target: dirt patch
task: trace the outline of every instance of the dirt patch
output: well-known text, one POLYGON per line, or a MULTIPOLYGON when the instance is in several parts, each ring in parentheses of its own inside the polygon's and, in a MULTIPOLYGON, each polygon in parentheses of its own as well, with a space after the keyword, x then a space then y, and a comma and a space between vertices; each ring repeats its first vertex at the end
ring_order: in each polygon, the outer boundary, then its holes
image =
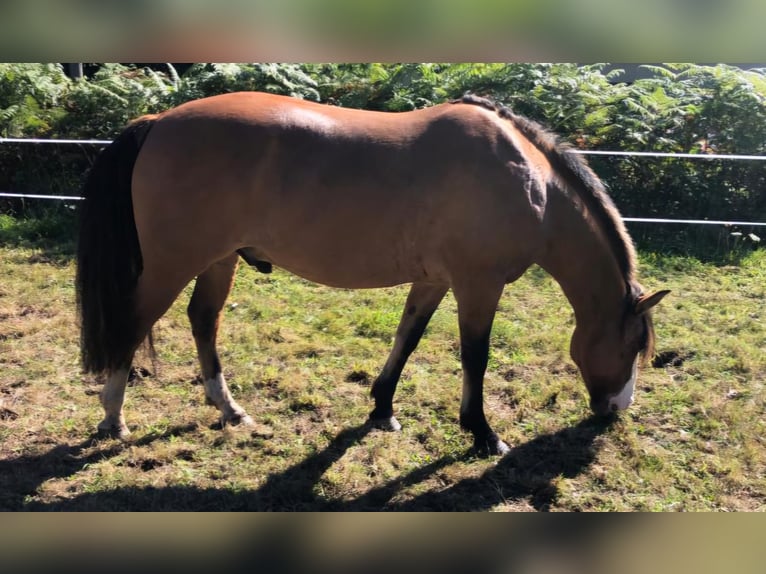
POLYGON ((56 314, 55 312, 45 308, 40 308, 32 306, 24 306, 18 313, 18 317, 26 317, 31 316, 43 318, 53 318, 56 314))
POLYGON ((505 381, 528 381, 532 379, 536 373, 536 368, 525 366, 514 366, 505 371, 501 375, 505 381))
POLYGON ((197 458, 193 450, 187 449, 182 449, 175 453, 175 458, 181 460, 192 462, 198 459, 197 458))
POLYGON ((0 333, 0 341, 13 340, 17 340, 23 337, 25 333, 18 331, 13 331, 6 333, 0 333))
POLYGON ((554 392, 546 398, 541 405, 543 409, 552 409, 556 406, 559 394, 558 392, 554 392))
POLYGON ((509 381, 518 381, 527 382, 531 380, 542 373, 548 373, 554 375, 559 375, 576 376, 578 372, 574 365, 561 361, 557 361, 550 364, 538 366, 522 365, 516 365, 511 367, 501 374, 504 380, 509 381))
POLYGON ((294 357, 301 359, 311 359, 318 358, 322 355, 323 351, 320 349, 312 347, 307 347, 305 348, 299 349, 294 352, 294 357))
POLYGON ((152 376, 152 372, 147 369, 143 367, 137 367, 133 366, 135 367, 131 367, 128 377, 128 386, 134 386, 140 382, 144 379, 152 376))
POLYGON ((17 412, 6 405, 2 399, 0 399, 0 420, 15 420, 20 416, 17 412))
POLYGON ((363 370, 354 370, 345 377, 345 381, 358 384, 364 386, 369 386, 372 381, 372 376, 367 372, 363 370))
POLYGON ((310 399, 302 397, 296 397, 295 399, 291 400, 288 406, 291 411, 295 413, 298 413, 306 411, 314 411, 319 408, 317 404, 310 399))
POLYGON ((125 462, 126 466, 133 468, 137 468, 144 472, 148 472, 164 465, 167 464, 163 461, 158 460, 154 458, 145 458, 143 459, 131 459, 125 462))
POLYGON ((9 388, 0 388, 0 393, 5 396, 0 396, 0 420, 16 420, 20 415, 14 408, 18 402, 19 398, 16 392, 13 391, 9 388))
POLYGON ((695 351, 682 351, 668 350, 656 354, 651 363, 652 367, 656 368, 673 367, 681 367, 687 360, 696 356, 695 351))
POLYGON ((520 400, 515 389, 508 387, 500 391, 501 399, 504 403, 511 407, 516 407, 520 404, 520 400))
POLYGON ((575 365, 563 361, 552 364, 548 367, 550 373, 557 375, 564 374, 568 375, 573 376, 577 375, 578 371, 575 365))

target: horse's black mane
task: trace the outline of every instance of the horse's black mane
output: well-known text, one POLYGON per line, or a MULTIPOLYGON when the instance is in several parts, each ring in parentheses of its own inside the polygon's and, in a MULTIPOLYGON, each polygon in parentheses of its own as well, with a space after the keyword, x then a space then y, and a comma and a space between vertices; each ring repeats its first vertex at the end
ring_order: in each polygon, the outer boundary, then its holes
POLYGON ((629 294, 637 288, 635 280, 636 264, 636 257, 634 245, 626 230, 620 214, 606 191, 604 185, 588 165, 581 155, 569 152, 573 148, 553 133, 534 121, 514 113, 510 108, 483 97, 468 94, 450 103, 476 105, 495 112, 501 117, 509 121, 544 154, 558 175, 572 188, 576 191, 600 226, 611 245, 620 269, 627 284, 629 294))

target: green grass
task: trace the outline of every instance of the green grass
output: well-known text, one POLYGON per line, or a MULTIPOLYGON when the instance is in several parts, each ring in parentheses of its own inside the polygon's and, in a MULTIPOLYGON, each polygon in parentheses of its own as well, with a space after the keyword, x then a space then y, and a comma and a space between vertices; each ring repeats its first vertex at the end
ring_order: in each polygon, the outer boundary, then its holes
MULTIPOLYGON (((99 440, 92 434, 102 415, 96 394, 100 385, 79 373, 73 285, 74 266, 66 251, 36 246, 32 237, 0 249, 0 510, 500 510, 766 510, 766 304, 766 251, 756 251, 733 265, 716 265, 687 258, 642 254, 640 276, 644 287, 674 290, 655 311, 658 351, 667 365, 641 371, 634 407, 609 424, 589 418, 586 391, 568 355, 573 315, 557 284, 536 267, 505 291, 494 327, 484 402, 491 424, 514 449, 504 459, 475 457, 469 436, 459 430, 460 368, 454 299, 448 294, 403 373, 394 403, 404 430, 397 434, 366 430, 363 424, 372 406, 368 388, 386 358, 407 291, 406 287, 364 291, 335 290, 314 285, 277 270, 267 277, 242 266, 225 311, 220 339, 222 363, 235 397, 257 421, 254 429, 219 428, 215 410, 205 404, 185 309, 191 289, 187 289, 157 326, 158 370, 128 387, 125 415, 133 434, 129 441, 99 440)), ((153 371, 151 362, 139 358, 138 363, 153 371)))

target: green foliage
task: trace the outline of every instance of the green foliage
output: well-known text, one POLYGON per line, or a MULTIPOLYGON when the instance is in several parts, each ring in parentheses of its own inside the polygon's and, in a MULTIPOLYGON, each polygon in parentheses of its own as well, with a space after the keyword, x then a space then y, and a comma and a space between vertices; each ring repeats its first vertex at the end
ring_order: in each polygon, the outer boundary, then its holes
MULTIPOLYGON (((637 81, 632 85, 616 86, 614 91, 620 95, 615 102, 610 123, 594 131, 588 144, 603 149, 647 150, 684 153, 765 155, 766 151, 766 77, 762 71, 747 72, 725 65, 711 67, 676 63, 656 77, 637 81)), ((623 213, 641 217, 753 220, 766 220, 766 172, 763 162, 753 161, 629 158, 595 158, 590 161, 600 176, 610 184, 612 195, 623 213)), ((728 228, 636 228, 638 239, 650 239, 656 245, 677 246, 701 243, 707 247, 729 244, 728 228)))
MULTIPOLYGON (((631 83, 619 83, 620 70, 606 72, 603 64, 588 65, 532 63, 410 63, 284 64, 243 63, 239 64, 195 64, 180 76, 170 63, 163 72, 107 63, 91 78, 72 82, 57 64, 0 64, 0 136, 106 138, 114 137, 130 119, 203 97, 241 90, 267 91, 341 106, 386 111, 405 111, 429 106, 469 93, 490 97, 545 125, 580 149, 764 155, 766 144, 766 72, 721 65, 669 64, 649 67, 654 76, 631 83)), ((611 194, 624 216, 766 220, 766 166, 761 162, 593 156, 589 162, 611 189, 611 194)), ((0 149, 0 190, 75 194, 97 149, 49 147, 43 150, 5 144, 0 149)), ((703 251, 727 250, 736 243, 728 233, 741 231, 745 238, 753 230, 646 225, 630 225, 636 239, 655 248, 687 250, 697 246, 703 251)))
POLYGON ((67 114, 58 128, 62 136, 101 139, 115 137, 130 120, 142 115, 159 111, 167 107, 166 102, 174 88, 172 81, 150 70, 138 70, 118 64, 106 64, 89 80, 73 82, 68 92, 65 105, 67 114))
POLYGON ((319 90, 323 101, 341 106, 381 111, 406 111, 430 106, 443 101, 452 95, 444 81, 449 65, 424 63, 388 64, 368 63, 370 64, 330 64, 307 66, 308 70, 319 77, 319 90))
POLYGON ((176 82, 175 91, 166 103, 176 105, 187 101, 224 93, 240 91, 261 91, 317 101, 320 99, 316 81, 311 77, 297 64, 228 64, 195 64, 176 82))
POLYGON ((7 137, 34 136, 44 133, 50 129, 62 112, 60 108, 61 98, 69 81, 60 66, 49 64, 0 63, 0 135, 7 137))
POLYGON ((0 245, 28 246, 32 245, 63 252, 71 252, 75 243, 75 230, 76 217, 73 209, 50 209, 46 211, 41 211, 35 218, 19 218, 6 214, 0 214, 0 245))

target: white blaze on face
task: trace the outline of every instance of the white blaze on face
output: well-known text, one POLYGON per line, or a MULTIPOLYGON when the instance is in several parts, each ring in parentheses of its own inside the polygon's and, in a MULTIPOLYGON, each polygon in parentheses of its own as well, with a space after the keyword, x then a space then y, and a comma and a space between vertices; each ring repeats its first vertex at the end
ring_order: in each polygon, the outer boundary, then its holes
POLYGON ((609 405, 610 410, 623 410, 628 408, 632 404, 636 379, 637 379, 637 368, 638 358, 636 358, 633 364, 630 379, 625 384, 622 391, 611 397, 610 396, 609 405))

